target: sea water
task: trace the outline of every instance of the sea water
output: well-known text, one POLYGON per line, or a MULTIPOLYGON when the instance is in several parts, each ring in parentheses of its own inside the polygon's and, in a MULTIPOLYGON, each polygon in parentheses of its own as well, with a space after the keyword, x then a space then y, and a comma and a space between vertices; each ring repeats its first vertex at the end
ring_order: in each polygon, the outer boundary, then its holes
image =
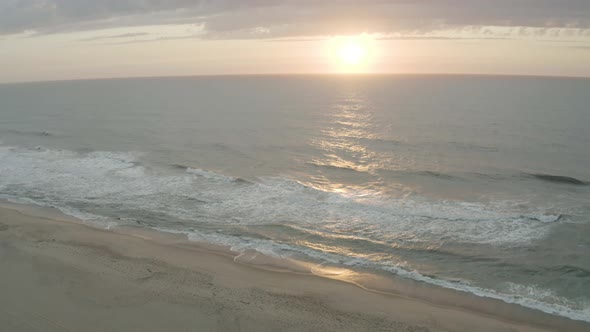
POLYGON ((65 212, 104 227, 131 225, 186 234, 190 239, 231 246, 235 251, 257 250, 268 255, 296 258, 389 274, 499 299, 580 320, 590 320, 590 80, 561 78, 453 76, 244 76, 76 81, 0 85, 0 199, 57 207, 65 212))

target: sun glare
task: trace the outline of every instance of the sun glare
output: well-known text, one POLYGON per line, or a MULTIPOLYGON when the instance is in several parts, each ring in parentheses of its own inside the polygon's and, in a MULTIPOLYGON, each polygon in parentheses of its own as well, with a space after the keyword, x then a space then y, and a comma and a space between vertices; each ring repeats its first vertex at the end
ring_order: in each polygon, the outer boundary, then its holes
POLYGON ((326 44, 330 62, 334 72, 345 73, 362 73, 371 71, 376 49, 372 36, 364 34, 355 36, 338 36, 334 37, 326 44))
POLYGON ((339 58, 344 64, 351 65, 357 65, 363 62, 366 56, 366 51, 360 44, 354 43, 350 43, 342 46, 338 53, 339 58))

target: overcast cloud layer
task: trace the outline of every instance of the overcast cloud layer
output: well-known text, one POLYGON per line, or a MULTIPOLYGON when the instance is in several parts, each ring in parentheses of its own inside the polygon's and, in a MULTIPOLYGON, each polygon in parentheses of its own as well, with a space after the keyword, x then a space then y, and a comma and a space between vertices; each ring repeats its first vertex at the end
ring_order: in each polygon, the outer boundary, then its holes
POLYGON ((176 23, 193 23, 202 27, 204 38, 236 38, 304 36, 357 33, 378 33, 429 32, 444 28, 452 28, 492 26, 553 28, 573 28, 590 29, 590 0, 332 0, 328 1, 314 0, 113 0, 0 0, 0 34, 9 34, 30 31, 41 33, 52 33, 129 26, 167 24, 176 23))

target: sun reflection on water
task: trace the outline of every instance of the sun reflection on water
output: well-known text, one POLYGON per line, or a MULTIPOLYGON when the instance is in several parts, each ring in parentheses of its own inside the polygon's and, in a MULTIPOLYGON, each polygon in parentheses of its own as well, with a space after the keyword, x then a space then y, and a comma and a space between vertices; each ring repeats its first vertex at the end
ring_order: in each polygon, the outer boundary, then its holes
POLYGON ((310 141, 310 145, 316 148, 322 155, 309 159, 307 164, 315 168, 316 175, 310 178, 308 185, 326 191, 349 195, 355 192, 363 196, 373 192, 374 186, 379 180, 374 171, 378 166, 376 155, 366 144, 366 140, 376 139, 375 129, 376 125, 373 119, 371 107, 365 96, 360 91, 349 91, 333 102, 326 116, 318 136, 310 141), (354 172, 349 174, 345 172, 354 172))

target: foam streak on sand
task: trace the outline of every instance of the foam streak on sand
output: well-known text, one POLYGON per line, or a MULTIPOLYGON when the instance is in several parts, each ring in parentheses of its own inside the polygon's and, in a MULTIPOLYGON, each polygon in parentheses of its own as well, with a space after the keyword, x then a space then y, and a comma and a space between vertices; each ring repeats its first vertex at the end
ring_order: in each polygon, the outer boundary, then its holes
MULTIPOLYGON (((96 331, 122 331, 137 330, 148 331, 175 330, 266 331, 291 330, 356 331, 360 330, 383 331, 582 331, 588 328, 588 324, 555 317, 514 306, 468 296, 447 290, 432 287, 422 301, 364 290, 351 284, 299 273, 280 273, 234 263, 236 254, 219 248, 197 246, 182 237, 129 228, 112 231, 96 229, 74 222, 60 221, 61 216, 53 210, 11 205, 0 208, 0 260, 3 272, 0 277, 0 326, 11 331, 62 331, 73 330, 96 331), (471 303, 469 312, 449 303, 471 303), (484 309, 480 314, 474 308, 484 309)), ((273 259, 260 260, 257 254, 246 259, 257 260, 257 266, 273 267, 273 259)), ((402 283, 397 288, 407 290, 414 288, 418 293, 424 287, 402 283)), ((325 269, 323 275, 336 278, 340 271, 325 269)))

